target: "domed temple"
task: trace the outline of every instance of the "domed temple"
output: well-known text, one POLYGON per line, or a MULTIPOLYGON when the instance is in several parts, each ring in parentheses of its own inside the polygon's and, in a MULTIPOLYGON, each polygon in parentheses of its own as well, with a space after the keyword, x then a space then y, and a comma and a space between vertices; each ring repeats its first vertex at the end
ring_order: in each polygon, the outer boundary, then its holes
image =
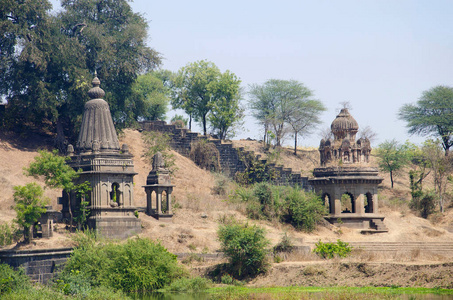
POLYGON ((378 169, 369 165, 369 157, 371 150, 370 141, 364 137, 356 141, 356 137, 359 127, 357 122, 350 114, 347 108, 343 108, 332 123, 331 128, 334 137, 333 141, 329 139, 321 141, 319 149, 321 167, 313 169, 314 178, 308 180, 317 193, 321 194, 324 201, 329 210, 329 215, 325 218, 334 225, 341 224, 348 227, 361 229, 365 232, 383 232, 388 231, 383 222, 384 217, 378 213, 378 186, 383 180, 378 174, 378 169))
MULTIPOLYGON (((91 99, 85 105, 80 132, 75 148, 71 145, 68 146, 68 152, 71 159, 68 164, 75 170, 82 170, 76 184, 88 181, 91 187, 89 194, 84 200, 88 202, 90 213, 88 220, 88 227, 109 238, 125 238, 141 231, 141 225, 140 220, 134 216, 135 209, 133 195, 133 177, 137 174, 134 170, 133 157, 130 153, 126 144, 120 146, 109 108, 108 103, 103 98, 106 94, 100 87, 100 80, 95 76, 92 82, 93 87, 87 92, 91 99)), ((64 192, 62 199, 63 209, 63 215, 68 218, 71 210, 74 217, 80 214, 80 204, 82 199, 73 192, 68 199, 64 192)))

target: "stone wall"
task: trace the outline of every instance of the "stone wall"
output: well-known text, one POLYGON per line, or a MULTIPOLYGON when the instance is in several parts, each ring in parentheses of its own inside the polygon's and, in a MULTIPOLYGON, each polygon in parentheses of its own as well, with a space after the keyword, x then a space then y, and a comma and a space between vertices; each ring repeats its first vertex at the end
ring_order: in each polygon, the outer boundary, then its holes
POLYGON ((57 249, 22 250, 8 250, 0 251, 0 262, 5 263, 14 268, 22 267, 27 275, 34 281, 46 284, 63 269, 66 262, 72 252, 72 248, 59 248, 57 249))
MULTIPOLYGON (((168 134, 171 138, 171 147, 180 154, 188 157, 190 153, 192 143, 194 143, 202 139, 206 139, 206 137, 196 133, 192 132, 187 129, 178 128, 174 125, 169 125, 164 121, 145 121, 140 123, 142 131, 156 131, 168 134)), ((209 140, 215 145, 219 152, 220 156, 220 162, 223 173, 231 178, 238 172, 243 172, 246 168, 240 157, 240 153, 241 151, 252 155, 264 163, 267 161, 262 159, 251 151, 247 151, 243 148, 234 148, 232 143, 226 142, 216 139, 209 140)), ((270 167, 275 169, 279 175, 273 184, 282 185, 297 185, 307 190, 311 189, 307 177, 303 177, 300 173, 293 172, 291 168, 286 168, 273 164, 269 164, 270 167)))

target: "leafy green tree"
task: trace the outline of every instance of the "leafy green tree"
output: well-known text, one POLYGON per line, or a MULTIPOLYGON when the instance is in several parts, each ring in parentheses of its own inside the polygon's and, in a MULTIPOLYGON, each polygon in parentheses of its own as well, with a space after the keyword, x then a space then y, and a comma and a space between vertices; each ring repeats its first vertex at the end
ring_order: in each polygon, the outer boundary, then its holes
POLYGON ((319 196, 311 192, 306 192, 297 188, 292 188, 286 197, 287 207, 287 214, 286 216, 287 222, 291 223, 296 229, 302 230, 308 232, 312 232, 327 213, 327 210, 319 196))
POLYGON ((128 119, 132 122, 140 120, 151 120, 164 119, 168 109, 169 99, 168 97, 169 91, 162 80, 154 74, 154 71, 146 74, 140 75, 138 77, 132 86, 132 90, 126 102, 128 109, 126 112, 129 116, 128 119))
MULTIPOLYGON (((39 156, 36 156, 33 161, 25 171, 28 176, 38 177, 43 176, 46 185, 52 188, 62 189, 67 195, 70 202, 71 197, 69 197, 70 193, 73 191, 81 197, 81 201, 84 201, 85 196, 91 188, 89 182, 84 182, 76 185, 75 180, 79 177, 79 173, 72 168, 66 163, 69 157, 59 156, 57 149, 52 152, 43 150, 39 152, 39 156)), ((73 217, 73 212, 71 208, 71 203, 69 203, 70 223, 70 227, 72 227, 73 217)))
POLYGON ((244 110, 240 105, 241 96, 240 87, 241 82, 234 74, 227 71, 222 74, 218 80, 214 96, 215 99, 212 104, 212 108, 208 118, 210 126, 217 137, 223 140, 230 136, 234 136, 234 131, 235 127, 244 116, 244 110))
POLYGON ((265 236, 265 230, 255 225, 241 224, 234 220, 219 226, 218 233, 219 240, 221 244, 221 250, 229 260, 229 264, 231 275, 238 279, 249 277, 253 277, 261 273, 266 272, 268 265, 266 256, 269 251, 268 247, 270 243, 265 236))
POLYGON ((107 92, 106 98, 109 102, 114 121, 120 126, 127 125, 138 117, 128 113, 127 98, 138 73, 150 70, 160 63, 160 57, 155 51, 146 46, 147 24, 143 17, 133 12, 126 0, 62 0, 63 10, 54 16, 48 11, 51 7, 48 1, 28 1, 10 0, 1 5, 0 33, 1 53, 0 65, 1 73, 0 93, 8 102, 6 113, 7 124, 22 131, 29 127, 46 129, 57 134, 57 144, 60 150, 65 150, 66 138, 75 139, 75 131, 80 121, 93 71, 97 70, 103 87, 107 92))
POLYGON ((407 126, 410 134, 415 134, 423 136, 427 136, 431 135, 435 137, 440 138, 442 142, 442 146, 445 151, 445 155, 448 155, 450 147, 453 145, 453 88, 446 86, 436 86, 422 93, 422 95, 416 104, 406 104, 399 110, 399 118, 407 122, 407 126))
POLYGON ((13 196, 15 203, 14 210, 16 211, 17 215, 14 221, 20 226, 23 230, 24 239, 25 243, 29 243, 31 238, 31 234, 30 230, 33 225, 37 222, 41 215, 41 214, 46 212, 46 207, 45 209, 46 202, 43 198, 43 191, 41 187, 35 183, 30 183, 24 186, 14 186, 14 192, 13 196))
POLYGON ((378 165, 381 171, 389 172, 391 183, 391 187, 394 188, 394 178, 398 173, 401 169, 409 163, 410 159, 409 144, 401 144, 395 140, 387 140, 379 145, 376 149, 376 155, 378 159, 378 165))
POLYGON ((290 132, 294 133, 296 149, 298 135, 309 133, 320 121, 318 115, 325 109, 321 102, 312 99, 312 92, 301 83, 294 80, 284 80, 272 79, 267 81, 262 85, 255 84, 250 86, 249 95, 251 99, 250 105, 253 115, 264 127, 265 134, 264 139, 265 144, 270 130, 275 136, 276 146, 280 146, 286 135, 290 132))
POLYGON ((241 117, 240 110, 237 112, 230 111, 230 107, 239 107, 240 91, 239 87, 240 81, 234 74, 227 71, 222 74, 214 63, 202 60, 187 65, 179 70, 173 79, 172 88, 172 98, 171 103, 174 108, 182 108, 189 116, 189 129, 191 129, 192 118, 196 121, 202 124, 204 136, 207 132, 208 121, 210 120, 214 131, 218 131, 221 135, 226 135, 233 124, 241 117), (213 115, 209 120, 208 113, 213 113, 213 115))

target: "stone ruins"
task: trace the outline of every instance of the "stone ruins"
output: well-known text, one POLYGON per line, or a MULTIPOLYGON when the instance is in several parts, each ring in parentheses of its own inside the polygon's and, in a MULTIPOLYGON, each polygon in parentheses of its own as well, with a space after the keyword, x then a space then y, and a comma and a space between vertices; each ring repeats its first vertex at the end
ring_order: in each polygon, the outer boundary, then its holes
MULTIPOLYGON (((105 93, 100 87, 100 82, 96 75, 92 82, 93 87, 87 92, 91 99, 85 105, 81 128, 76 146, 68 145, 68 152, 71 159, 69 165, 76 170, 83 170, 76 184, 88 181, 92 187, 86 200, 89 204, 90 215, 88 219, 88 227, 109 238, 125 238, 141 231, 141 222, 134 214, 137 209, 134 204, 133 193, 133 177, 137 174, 134 170, 133 155, 128 151, 128 146, 124 144, 120 147, 108 104, 103 98, 105 93)), ((81 199, 73 192, 69 198, 63 193, 62 202, 63 208, 62 213, 65 218, 69 218, 69 207, 75 217, 79 210, 81 199)))
POLYGON ((353 228, 358 228, 365 232, 383 232, 388 231, 383 222, 384 216, 379 214, 378 207, 378 196, 377 192, 378 186, 383 180, 378 174, 378 169, 369 165, 369 157, 371 150, 369 139, 363 138, 355 140, 359 127, 356 121, 345 108, 341 110, 331 125, 331 130, 335 140, 321 140, 319 149, 321 167, 313 169, 314 178, 308 180, 317 193, 321 194, 324 201, 329 210, 329 215, 325 218, 333 224, 337 225, 341 224, 353 228))

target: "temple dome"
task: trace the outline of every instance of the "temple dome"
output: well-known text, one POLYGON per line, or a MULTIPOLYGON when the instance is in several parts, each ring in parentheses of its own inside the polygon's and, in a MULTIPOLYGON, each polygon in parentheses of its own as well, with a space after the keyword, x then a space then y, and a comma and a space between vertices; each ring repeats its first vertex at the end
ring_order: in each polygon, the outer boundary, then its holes
POLYGON ((90 89, 88 93, 91 99, 85 105, 81 128, 76 146, 76 150, 79 152, 119 152, 120 146, 109 108, 108 103, 101 98, 106 94, 99 86, 100 82, 96 75, 92 82, 93 88, 90 89))
POLYGON ((351 116, 347 108, 343 108, 332 123, 331 126, 331 130, 336 140, 342 140, 345 138, 347 138, 354 142, 355 136, 359 128, 357 121, 351 116))

